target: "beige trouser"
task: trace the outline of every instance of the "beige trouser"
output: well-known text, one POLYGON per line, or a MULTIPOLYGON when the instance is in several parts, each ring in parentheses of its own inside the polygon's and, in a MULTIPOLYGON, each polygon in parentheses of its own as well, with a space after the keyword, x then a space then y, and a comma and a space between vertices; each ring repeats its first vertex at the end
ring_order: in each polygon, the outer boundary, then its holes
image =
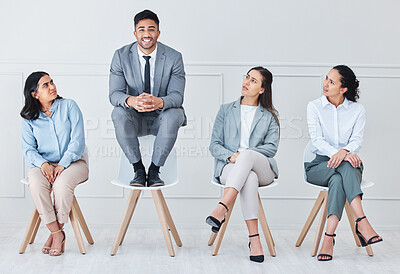
POLYGON ((240 194, 241 206, 243 215, 245 220, 258 219, 259 206, 258 195, 258 187, 268 185, 272 183, 276 175, 271 168, 267 157, 258 152, 251 150, 243 150, 239 155, 236 160, 235 164, 230 163, 225 166, 220 177, 220 182, 227 187, 234 187, 240 194))
MULTIPOLYGON (((48 224, 57 220, 60 223, 67 223, 70 210, 71 210, 73 200, 74 190, 77 185, 87 180, 89 171, 85 160, 83 158, 75 162, 71 163, 69 167, 64 170, 56 179, 52 185, 41 172, 41 169, 37 167, 30 168, 28 172, 28 186, 36 208, 42 221, 46 224, 48 224), (53 191, 53 194, 54 206, 51 198, 51 191, 53 191)), ((57 166, 57 162, 50 162, 54 167, 57 166)))

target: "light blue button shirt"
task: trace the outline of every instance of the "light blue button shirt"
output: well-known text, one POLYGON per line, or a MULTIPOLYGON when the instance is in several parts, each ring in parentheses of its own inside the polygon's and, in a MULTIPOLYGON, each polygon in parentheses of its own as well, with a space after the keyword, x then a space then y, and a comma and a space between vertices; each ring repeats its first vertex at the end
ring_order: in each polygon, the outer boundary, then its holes
POLYGON ((79 160, 82 156, 85 146, 83 117, 81 112, 75 101, 70 99, 56 99, 49 110, 53 113, 50 118, 41 111, 37 120, 32 120, 22 119, 22 149, 24 158, 29 167, 40 167, 44 162, 55 161, 59 161, 58 164, 66 168, 73 162, 79 160))

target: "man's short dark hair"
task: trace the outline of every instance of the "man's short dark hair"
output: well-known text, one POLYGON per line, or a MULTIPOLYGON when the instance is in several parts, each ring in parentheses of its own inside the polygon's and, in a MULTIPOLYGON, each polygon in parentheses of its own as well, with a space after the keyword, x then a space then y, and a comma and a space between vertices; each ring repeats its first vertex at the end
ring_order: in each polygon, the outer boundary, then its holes
POLYGON ((153 12, 149 10, 144 10, 135 15, 134 20, 134 25, 135 29, 139 21, 146 19, 148 19, 153 20, 157 25, 157 29, 159 26, 159 20, 156 14, 153 12))

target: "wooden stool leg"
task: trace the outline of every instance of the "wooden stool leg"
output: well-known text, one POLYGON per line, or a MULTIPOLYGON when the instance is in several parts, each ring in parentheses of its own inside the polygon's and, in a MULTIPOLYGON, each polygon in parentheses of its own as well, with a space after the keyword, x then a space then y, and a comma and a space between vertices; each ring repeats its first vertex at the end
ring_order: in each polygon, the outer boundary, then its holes
POLYGON ((122 219, 115 239, 111 250, 110 255, 113 256, 117 253, 118 248, 122 242, 126 233, 128 227, 134 211, 139 197, 141 192, 141 190, 136 190, 136 189, 131 191, 125 211, 125 212, 122 219))
POLYGON ((369 245, 365 247, 366 251, 369 256, 374 256, 374 255, 371 245, 369 245))
POLYGON ((222 225, 218 233, 217 241, 213 248, 212 255, 215 256, 217 255, 223 238, 225 231, 229 221, 230 217, 232 213, 236 198, 236 196, 231 203, 228 211, 225 218, 225 222, 222 225))
POLYGON ((345 208, 345 209, 350 226, 357 246, 361 247, 361 244, 357 235, 355 231, 355 221, 353 211, 349 204, 347 200, 346 199, 345 208))
POLYGON ((92 237, 86 222, 83 215, 76 198, 74 194, 73 199, 73 206, 75 207, 77 218, 87 240, 89 244, 94 244, 94 241, 92 237))
POLYGON ((119 244, 119 245, 123 245, 122 244, 124 240, 130 223, 135 209, 137 204, 140 197, 141 190, 138 191, 140 191, 139 194, 138 194, 133 197, 135 199, 131 202, 133 203, 133 207, 131 211, 128 216, 128 219, 127 224, 124 229, 122 238, 120 243, 119 244))
POLYGON ((84 244, 80 230, 78 221, 77 216, 76 208, 75 208, 74 204, 73 204, 69 215, 71 223, 79 249, 81 253, 82 254, 86 254, 86 252, 84 244))
MULTIPOLYGON (((345 208, 346 212, 349 222, 354 238, 357 246, 361 247, 361 244, 358 237, 356 233, 355 226, 356 228, 354 212, 351 207, 347 200, 346 201, 345 208)), ((373 256, 374 254, 371 246, 370 245, 366 247, 365 246, 366 251, 369 256, 373 256)))
POLYGON ((176 228, 169 210, 162 192, 160 192, 160 196, 164 211, 166 218, 167 223, 170 230, 178 247, 182 247, 182 243, 176 228))
POLYGON ((35 208, 30 221, 26 232, 20 247, 19 251, 20 255, 24 253, 29 242, 32 237, 38 217, 40 219, 39 215, 36 209, 37 208, 35 208))
POLYGON ((296 247, 298 247, 301 245, 305 238, 307 234, 319 211, 322 205, 324 196, 322 191, 321 190, 309 215, 296 243, 296 247))
POLYGON ((212 231, 210 238, 208 242, 208 246, 212 246, 213 245, 216 238, 218 234, 213 232, 212 231))
POLYGON ((267 222, 261 201, 260 197, 258 194, 259 206, 259 218, 260 224, 262 228, 267 245, 271 256, 275 257, 276 255, 275 249, 274 248, 274 244, 273 240, 272 235, 268 226, 267 222))
POLYGON ((316 234, 312 250, 311 255, 312 257, 316 256, 320 242, 323 230, 324 229, 327 216, 328 198, 328 191, 321 191, 323 194, 323 206, 316 234))
POLYGON ((38 218, 37 219, 34 230, 31 237, 29 241, 29 244, 32 244, 34 241, 36 237, 41 221, 40 217, 38 218))
POLYGON ((168 250, 170 256, 173 257, 175 256, 174 250, 172 244, 171 237, 168 230, 167 217, 165 216, 165 212, 163 208, 163 203, 161 198, 162 194, 161 190, 151 190, 154 202, 158 215, 160 222, 161 227, 164 235, 164 237, 168 250))

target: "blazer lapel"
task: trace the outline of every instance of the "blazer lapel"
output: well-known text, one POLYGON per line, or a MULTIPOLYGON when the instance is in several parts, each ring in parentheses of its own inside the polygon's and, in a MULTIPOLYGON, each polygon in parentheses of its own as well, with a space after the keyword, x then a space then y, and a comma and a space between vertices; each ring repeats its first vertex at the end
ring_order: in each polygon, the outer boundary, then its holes
POLYGON ((157 45, 158 49, 157 48, 157 53, 155 65, 154 80, 154 84, 153 95, 157 97, 159 93, 161 83, 163 72, 165 62, 166 58, 164 52, 165 54, 164 46, 160 43, 158 41, 157 45))
POLYGON ((134 43, 131 48, 130 56, 130 60, 132 65, 133 73, 134 80, 136 85, 136 89, 139 95, 140 94, 143 92, 144 88, 143 89, 143 84, 140 66, 137 48, 137 43, 134 43))
POLYGON ((250 137, 255 128, 257 124, 261 119, 263 116, 264 108, 259 104, 254 115, 254 116, 250 131, 250 137))
POLYGON ((241 129, 241 117, 240 115, 241 109, 240 105, 241 97, 234 103, 232 110, 238 132, 240 133, 241 129))

